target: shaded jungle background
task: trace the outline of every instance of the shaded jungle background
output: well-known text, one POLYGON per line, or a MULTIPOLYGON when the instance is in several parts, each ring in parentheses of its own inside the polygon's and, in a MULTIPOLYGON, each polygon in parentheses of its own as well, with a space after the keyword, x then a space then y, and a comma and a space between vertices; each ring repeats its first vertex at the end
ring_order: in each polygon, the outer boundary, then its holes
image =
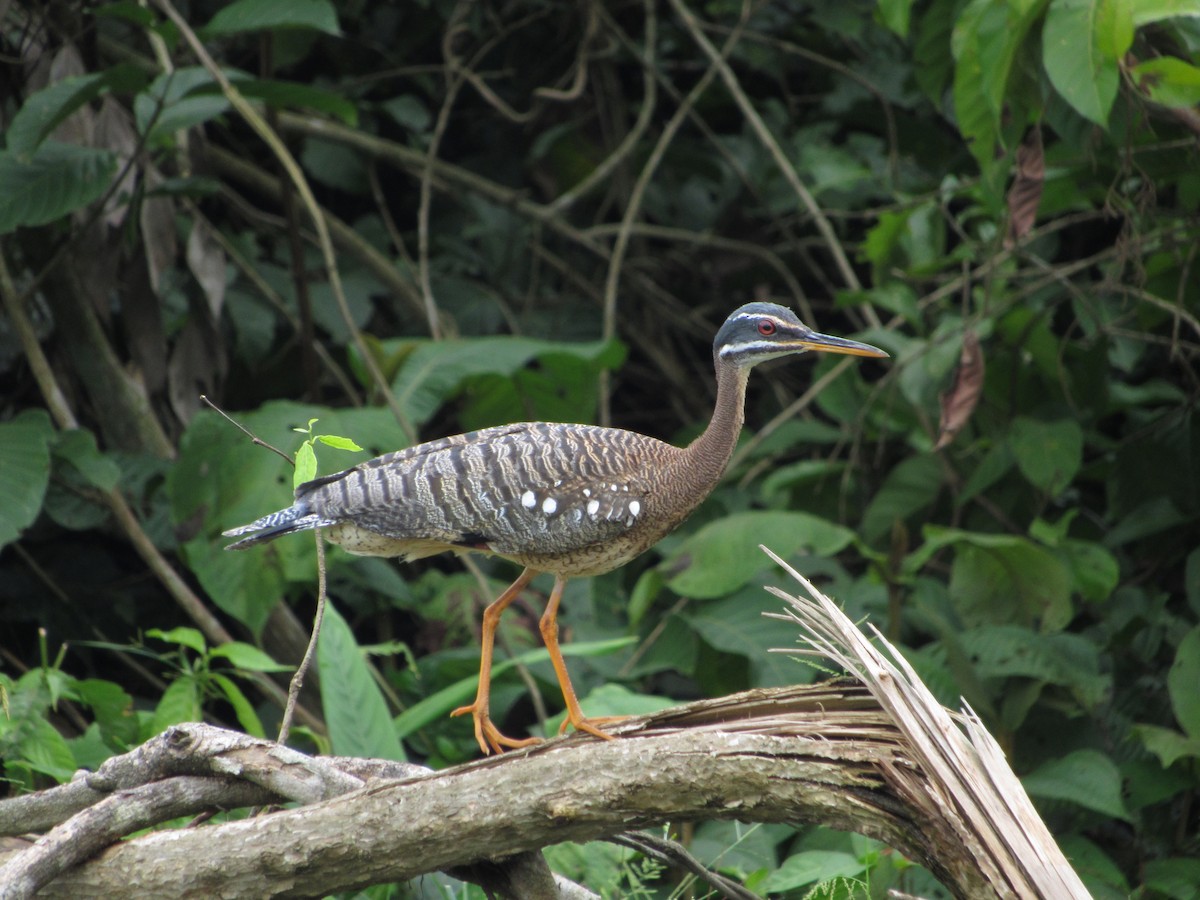
MULTIPOLYGON (((279 724, 281 685, 302 651, 317 592, 313 541, 299 536, 247 554, 223 554, 221 531, 290 503, 292 468, 205 406, 205 394, 261 439, 292 455, 307 441, 325 473, 364 459, 319 438, 345 435, 373 454, 463 430, 523 419, 604 422, 684 443, 702 429, 714 399, 710 339, 731 308, 756 298, 780 301, 817 328, 886 347, 891 361, 804 360, 761 369, 751 378, 747 431, 725 482, 684 528, 622 571, 569 583, 563 616, 575 679, 590 714, 637 712, 689 698, 826 677, 778 649, 795 645, 762 585, 782 581, 756 547, 763 542, 899 643, 946 705, 965 698, 985 719, 1095 897, 1200 897, 1200 430, 1195 363, 1200 344, 1200 6, 1151 0, 891 0, 830 4, 709 2, 237 2, 157 3, 43 3, 1 4, 0 117, 0 642, 8 714, 0 719, 0 754, 13 791, 55 783, 178 722, 202 717, 270 735, 279 724), (188 42, 196 37, 263 121, 250 126, 188 42), (313 194, 298 189, 263 134, 291 150, 313 194), (337 263, 323 250, 309 204, 319 205, 337 263)), ((329 553, 330 612, 295 739, 305 747, 450 765, 478 753, 468 724, 445 716, 473 693, 480 609, 515 573, 506 562, 435 559, 408 566, 329 553)), ((876 843, 819 829, 704 823, 686 833, 693 852, 765 896, 878 896, 889 887, 935 897, 940 888, 876 843)), ((506 732, 553 729, 559 698, 536 636, 543 581, 508 614, 493 704, 506 732)), ((611 896, 672 896, 681 878, 608 844, 548 850, 555 868, 611 896)), ((471 888, 433 879, 371 895, 468 896, 471 888)))

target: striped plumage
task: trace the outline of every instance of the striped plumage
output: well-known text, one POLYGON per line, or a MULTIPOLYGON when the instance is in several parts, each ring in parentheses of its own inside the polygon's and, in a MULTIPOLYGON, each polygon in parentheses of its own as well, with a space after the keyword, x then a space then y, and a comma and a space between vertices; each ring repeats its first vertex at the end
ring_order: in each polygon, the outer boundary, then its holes
POLYGON ((321 527, 326 538, 353 553, 414 559, 446 551, 491 553, 522 564, 526 571, 485 613, 480 688, 475 703, 455 713, 473 713, 477 738, 484 752, 527 743, 506 738, 491 723, 487 710, 492 642, 499 615, 539 571, 557 576, 541 628, 564 693, 570 722, 578 729, 606 737, 580 711, 557 645, 557 608, 566 578, 607 572, 638 556, 679 525, 714 488, 728 463, 742 425, 745 388, 750 368, 767 359, 811 350, 885 357, 878 348, 812 332, 785 307, 753 302, 734 311, 719 331, 713 346, 718 392, 713 418, 703 434, 684 449, 635 432, 587 425, 524 423, 495 427, 429 442, 375 458, 344 471, 310 481, 297 488, 294 506, 225 533, 243 537, 227 549, 242 549, 292 532, 321 527))

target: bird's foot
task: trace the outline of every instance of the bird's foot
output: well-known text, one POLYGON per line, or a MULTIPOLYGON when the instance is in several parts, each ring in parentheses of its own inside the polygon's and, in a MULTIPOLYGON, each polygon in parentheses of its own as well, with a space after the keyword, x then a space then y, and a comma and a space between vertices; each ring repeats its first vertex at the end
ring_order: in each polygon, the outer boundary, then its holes
POLYGON ((587 717, 580 715, 573 717, 568 715, 559 726, 559 735, 564 734, 570 725, 577 730, 605 740, 613 740, 614 736, 602 731, 600 726, 617 723, 631 717, 622 715, 618 716, 587 717))
POLYGON ((493 752, 502 753, 507 749, 515 749, 531 746, 542 741, 538 738, 515 739, 506 736, 494 725, 487 710, 479 708, 475 703, 455 709, 449 714, 453 717, 470 714, 474 721, 474 728, 476 739, 484 754, 489 755, 493 752))

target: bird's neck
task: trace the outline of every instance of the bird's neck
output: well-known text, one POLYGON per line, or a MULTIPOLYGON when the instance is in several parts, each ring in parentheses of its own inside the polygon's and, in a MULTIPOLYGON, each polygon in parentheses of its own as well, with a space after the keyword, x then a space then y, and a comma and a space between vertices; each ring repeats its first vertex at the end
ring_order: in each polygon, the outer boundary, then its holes
POLYGON ((730 366, 717 366, 717 398, 712 418, 703 433, 683 451, 687 471, 694 486, 707 494, 722 476, 730 460, 744 421, 744 403, 749 370, 730 366))

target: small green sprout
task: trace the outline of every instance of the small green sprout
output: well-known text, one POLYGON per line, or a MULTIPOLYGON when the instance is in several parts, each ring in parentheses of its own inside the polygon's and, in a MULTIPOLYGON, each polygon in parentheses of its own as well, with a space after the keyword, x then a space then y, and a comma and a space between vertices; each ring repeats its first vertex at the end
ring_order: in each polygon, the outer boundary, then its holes
POLYGON ((314 443, 319 442, 336 449, 357 452, 364 450, 350 438, 334 435, 313 435, 312 430, 318 418, 311 418, 306 428, 296 427, 292 429, 296 432, 309 435, 308 439, 304 441, 298 449, 296 454, 294 476, 294 487, 298 487, 302 484, 316 477, 317 465, 314 443))

